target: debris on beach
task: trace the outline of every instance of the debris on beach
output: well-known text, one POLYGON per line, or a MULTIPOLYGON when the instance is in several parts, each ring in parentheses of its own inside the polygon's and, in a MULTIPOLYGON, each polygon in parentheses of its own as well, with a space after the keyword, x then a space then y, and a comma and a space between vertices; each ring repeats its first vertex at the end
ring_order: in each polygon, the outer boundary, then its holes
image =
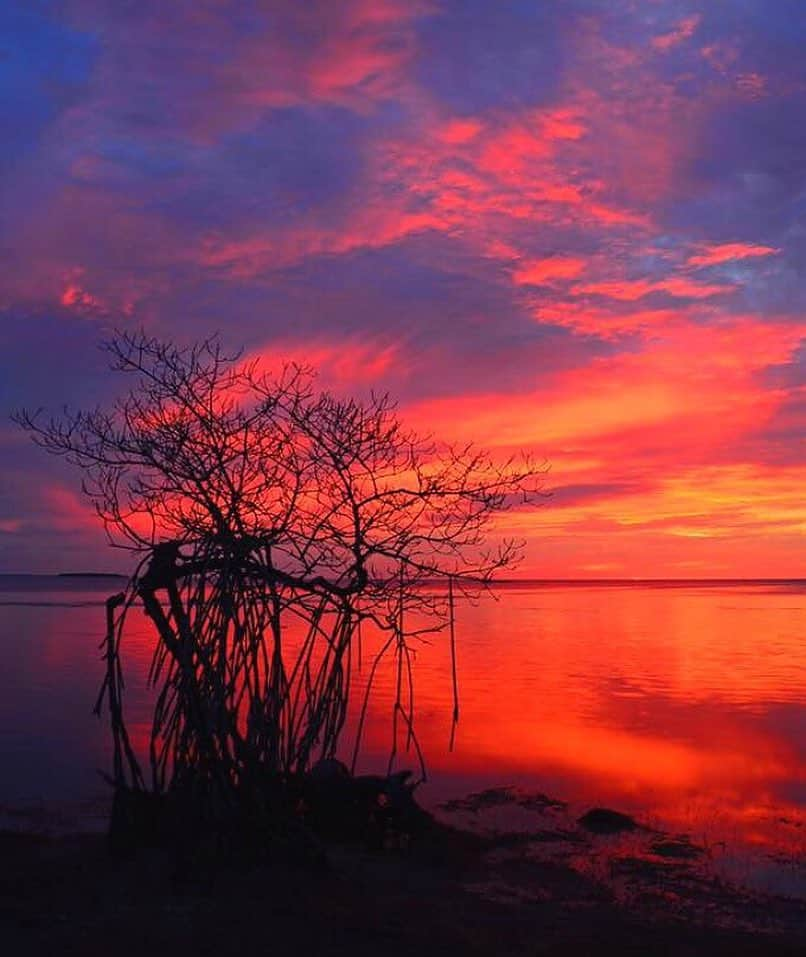
POLYGON ((449 813, 460 812, 470 812, 476 814, 491 808, 509 805, 520 807, 526 810, 543 811, 550 809, 563 810, 567 809, 567 803, 562 801, 551 798, 541 792, 535 793, 524 792, 512 786, 503 786, 490 788, 469 794, 466 797, 448 800, 439 805, 439 809, 449 813))

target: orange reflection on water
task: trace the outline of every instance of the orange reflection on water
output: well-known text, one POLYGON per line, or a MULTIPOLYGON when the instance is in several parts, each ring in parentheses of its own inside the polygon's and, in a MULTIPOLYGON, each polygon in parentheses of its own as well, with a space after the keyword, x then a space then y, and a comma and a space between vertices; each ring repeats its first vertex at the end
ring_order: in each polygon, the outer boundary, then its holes
MULTIPOLYGON (((416 647, 416 731, 427 759, 430 780, 420 793, 427 804, 489 786, 517 784, 580 804, 608 804, 671 827, 769 848, 784 847, 806 827, 806 589, 803 585, 776 586, 739 584, 714 586, 504 586, 475 606, 459 604, 457 626, 461 715, 454 752, 448 751, 452 705, 448 640, 443 633, 416 647)), ((1 799, 47 790, 52 799, 86 784, 100 785, 94 770, 105 765, 106 728, 90 714, 102 673, 98 644, 103 630, 103 594, 97 606, 60 608, 4 607, 3 654, 14 666, 0 676, 3 751, 13 790, 1 799)), ((144 682, 154 642, 142 613, 135 610, 123 647, 127 678, 127 714, 133 739, 145 750, 154 698, 144 682)), ((384 769, 389 755, 394 668, 392 660, 379 676, 365 732, 363 770, 384 769)), ((371 638, 366 636, 363 673, 356 677, 344 752, 348 756, 371 651, 371 638)), ((399 767, 417 766, 400 739, 399 767)))
MULTIPOLYGON (((458 621, 462 715, 454 754, 448 754, 450 690, 446 641, 420 652, 418 664, 418 730, 432 770, 433 791, 442 793, 473 785, 525 784, 573 801, 607 803, 677 826, 716 826, 742 832, 748 841, 771 840, 768 827, 759 825, 764 815, 804 818, 806 798, 806 650, 806 597, 802 589, 744 585, 712 587, 575 587, 520 587, 499 589, 497 602, 485 598, 477 608, 463 607, 458 621)), ((371 749, 381 754, 389 739, 388 723, 378 720, 372 727, 371 749)))

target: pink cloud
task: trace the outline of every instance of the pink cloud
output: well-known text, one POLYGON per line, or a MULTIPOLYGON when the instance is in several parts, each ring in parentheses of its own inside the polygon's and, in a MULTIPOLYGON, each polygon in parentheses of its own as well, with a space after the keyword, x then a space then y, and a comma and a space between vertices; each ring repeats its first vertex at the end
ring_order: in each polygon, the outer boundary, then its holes
POLYGON ((78 285, 73 283, 69 283, 64 290, 60 298, 61 304, 66 307, 97 309, 100 305, 97 299, 92 296, 78 285))
POLYGON ((740 54, 738 44, 732 40, 723 39, 704 46, 699 50, 702 56, 716 72, 725 75, 736 62, 740 54))
POLYGON ((582 147, 586 124, 579 108, 556 107, 485 120, 436 117, 412 136, 375 141, 366 157, 366 181, 361 185, 365 201, 351 205, 347 219, 333 222, 331 227, 319 213, 281 228, 270 226, 249 237, 205 237, 199 254, 203 265, 237 276, 250 276, 320 254, 342 254, 361 247, 376 248, 391 245, 410 235, 430 230, 463 237, 488 251, 501 246, 496 232, 509 221, 576 221, 618 227, 646 222, 643 217, 604 200, 602 182, 578 180, 564 168, 563 150, 582 147))
POLYGON ((701 18, 701 14, 694 14, 680 20, 671 31, 654 37, 651 42, 653 47, 664 52, 679 44, 693 35, 699 25, 701 18))
POLYGON ((246 278, 270 272, 315 256, 330 254, 340 255, 362 248, 379 248, 393 244, 411 235, 431 230, 444 231, 447 227, 446 219, 437 211, 412 212, 391 203, 387 208, 379 204, 371 204, 355 213, 349 222, 330 227, 303 222, 286 229, 268 230, 245 238, 227 239, 205 236, 198 254, 201 265, 234 278, 246 278))
POLYGON ((563 256, 554 256, 539 260, 535 260, 524 262, 513 272, 513 281, 518 285, 524 285, 529 284, 538 285, 554 279, 568 279, 577 277, 586 267, 586 261, 582 258, 563 256))
POLYGON ((471 119, 454 119, 449 121, 443 126, 438 135, 446 143, 455 145, 466 143, 475 138, 482 130, 483 126, 479 121, 471 119))
POLYGON ((751 100, 757 100, 763 97, 767 91, 767 79, 763 76, 755 72, 749 72, 737 75, 735 82, 737 89, 744 98, 751 100))
POLYGON ((760 244, 738 243, 726 243, 700 247, 702 251, 689 257, 686 262, 688 266, 698 267, 709 266, 731 261, 751 258, 764 257, 779 253, 780 249, 760 244))
POLYGON ((359 340, 345 340, 307 339, 303 342, 275 340, 268 344, 252 351, 244 357, 244 362, 258 361, 262 369, 277 372, 284 363, 292 363, 311 368, 316 372, 319 387, 341 390, 371 386, 382 387, 393 378, 405 374, 408 367, 408 361, 398 344, 375 342, 363 338, 359 340))
POLYGON ((682 277, 672 277, 662 280, 609 280, 579 285, 574 288, 575 294, 594 294, 621 301, 636 301, 653 292, 665 292, 678 298, 703 299, 733 291, 733 287, 725 284, 712 284, 698 283, 682 277))
POLYGON ((48 528, 64 533, 93 534, 97 533, 99 521, 89 500, 63 485, 50 482, 41 485, 38 494, 41 511, 41 519, 48 528))
POLYGON ((74 129, 104 127, 111 117, 126 116, 131 109, 132 83, 121 83, 121 68, 129 80, 144 70, 155 89, 174 87, 162 136, 188 139, 205 146, 229 131, 251 128, 268 110, 319 104, 333 105, 367 114, 381 101, 392 97, 405 98, 410 88, 408 69, 417 53, 415 23, 435 8, 431 0, 306 0, 275 0, 250 6, 248 33, 228 2, 164 5, 156 12, 134 15, 122 5, 80 0, 69 5, 71 21, 80 29, 103 37, 94 69, 91 95, 68 113, 74 129))
POLYGON ((674 309, 633 309, 614 307, 604 308, 577 301, 561 299, 542 303, 535 307, 535 318, 539 321, 569 328, 586 335, 593 335, 605 339, 616 339, 627 333, 641 333, 646 335, 678 322, 684 317, 685 313, 679 306, 674 309))

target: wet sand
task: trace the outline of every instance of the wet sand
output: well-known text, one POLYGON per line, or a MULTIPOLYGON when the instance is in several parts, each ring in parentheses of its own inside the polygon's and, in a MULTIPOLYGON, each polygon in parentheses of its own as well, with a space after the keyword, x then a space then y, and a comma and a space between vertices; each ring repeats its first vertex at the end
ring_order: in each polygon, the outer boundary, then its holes
POLYGON ((723 883, 704 869, 697 853, 670 835, 647 834, 651 853, 633 844, 631 853, 610 836, 555 818, 553 826, 524 833, 475 833, 441 826, 429 836, 378 851, 357 845, 328 846, 325 857, 301 866, 282 860, 254 860, 228 866, 178 861, 164 850, 144 850, 124 860, 111 857, 103 835, 55 836, 0 831, 0 920, 5 954, 141 955, 145 953, 221 955, 238 953, 388 955, 434 954, 591 955, 799 955, 806 952, 806 902, 755 893, 723 883))

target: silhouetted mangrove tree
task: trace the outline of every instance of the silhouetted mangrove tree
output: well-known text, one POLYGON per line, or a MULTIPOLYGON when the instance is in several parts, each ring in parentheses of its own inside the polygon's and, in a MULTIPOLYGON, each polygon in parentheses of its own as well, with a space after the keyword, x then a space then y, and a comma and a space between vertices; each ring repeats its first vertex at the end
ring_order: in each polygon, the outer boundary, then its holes
POLYGON ((84 487, 115 546, 132 549, 138 562, 126 589, 107 603, 106 673, 96 709, 108 705, 113 743, 113 782, 118 795, 180 796, 179 806, 194 808, 204 822, 270 820, 300 800, 294 786, 316 766, 332 768, 345 724, 361 628, 371 628, 383 637, 368 672, 352 756, 354 772, 372 681, 385 660, 394 668, 393 736, 389 772, 403 743, 419 752, 415 727, 412 643, 421 633, 453 624, 454 592, 475 593, 518 557, 512 540, 488 549, 484 539, 495 514, 538 494, 543 468, 524 459, 499 462, 470 446, 455 448, 405 431, 388 396, 346 401, 315 389, 311 370, 289 364, 273 377, 256 364, 224 352, 217 337, 186 348, 127 332, 105 344, 115 370, 135 379, 132 389, 108 410, 66 412, 59 418, 24 412, 16 418, 47 451, 65 457, 83 471, 84 487), (150 678, 157 695, 147 746, 134 742, 124 714, 124 667, 127 625, 132 607, 141 606, 155 636, 150 678))

